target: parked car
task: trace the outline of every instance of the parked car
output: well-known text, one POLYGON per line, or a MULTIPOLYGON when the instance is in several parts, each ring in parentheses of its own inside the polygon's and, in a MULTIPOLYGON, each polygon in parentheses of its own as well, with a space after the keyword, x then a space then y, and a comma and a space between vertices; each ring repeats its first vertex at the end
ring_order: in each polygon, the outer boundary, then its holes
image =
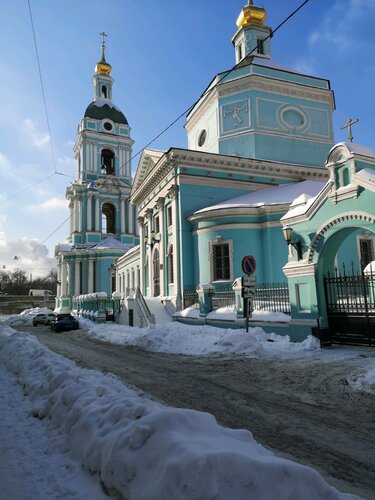
POLYGON ((51 324, 51 330, 58 333, 58 332, 79 329, 79 322, 70 314, 57 314, 55 319, 51 324))
POLYGON ((33 326, 44 325, 50 325, 55 319, 56 315, 53 313, 37 313, 33 318, 33 326))

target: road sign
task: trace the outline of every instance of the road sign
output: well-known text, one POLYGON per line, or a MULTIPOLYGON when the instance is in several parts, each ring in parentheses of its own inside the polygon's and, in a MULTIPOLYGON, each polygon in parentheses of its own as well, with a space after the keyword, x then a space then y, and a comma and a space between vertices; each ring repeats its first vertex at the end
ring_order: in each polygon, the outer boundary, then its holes
POLYGON ((253 299, 255 295, 255 289, 253 288, 243 288, 242 291, 242 297, 245 298, 249 299, 253 299))
POLYGON ((243 276, 242 279, 242 286, 245 287, 251 287, 249 288, 255 287, 256 283, 256 277, 254 276, 243 276))
POLYGON ((247 275, 251 275, 255 272, 256 268, 256 260, 254 256, 250 255, 249 256, 245 256, 242 261, 242 268, 243 272, 247 275))

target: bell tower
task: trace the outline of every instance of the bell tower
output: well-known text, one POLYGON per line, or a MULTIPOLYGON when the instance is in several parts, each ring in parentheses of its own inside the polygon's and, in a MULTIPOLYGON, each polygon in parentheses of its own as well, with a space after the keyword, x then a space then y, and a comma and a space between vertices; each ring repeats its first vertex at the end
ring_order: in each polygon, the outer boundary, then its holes
POLYGON ((248 5, 242 8, 236 22, 238 28, 232 40, 232 42, 235 48, 236 60, 236 65, 248 55, 251 54, 258 57, 270 58, 271 54, 270 40, 269 36, 271 32, 271 28, 264 25, 267 17, 265 9, 253 5, 253 0, 248 0, 248 5))
POLYGON ((77 179, 67 190, 66 196, 68 200, 71 213, 68 241, 75 245, 97 243, 110 236, 120 242, 133 244, 136 230, 136 220, 135 208, 129 201, 131 185, 131 160, 133 140, 130 135, 131 129, 125 116, 112 100, 113 79, 110 75, 112 68, 105 58, 105 33, 102 32, 101 59, 96 65, 93 77, 93 88, 94 100, 89 104, 78 127, 74 150, 77 162, 77 179))

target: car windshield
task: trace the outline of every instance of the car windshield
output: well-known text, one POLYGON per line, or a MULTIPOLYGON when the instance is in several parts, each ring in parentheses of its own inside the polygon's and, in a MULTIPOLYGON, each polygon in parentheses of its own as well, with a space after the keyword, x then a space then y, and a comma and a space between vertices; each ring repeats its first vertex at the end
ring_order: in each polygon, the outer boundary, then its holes
POLYGON ((57 314, 57 319, 73 319, 73 317, 69 314, 59 314, 58 316, 57 314))

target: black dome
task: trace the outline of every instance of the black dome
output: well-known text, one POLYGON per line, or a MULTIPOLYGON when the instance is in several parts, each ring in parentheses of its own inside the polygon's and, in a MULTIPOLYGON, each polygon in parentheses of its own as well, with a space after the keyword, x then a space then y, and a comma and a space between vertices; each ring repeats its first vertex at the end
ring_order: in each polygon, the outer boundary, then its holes
POLYGON ((128 125, 128 121, 124 115, 116 106, 111 103, 103 103, 103 101, 92 101, 85 111, 84 117, 100 120, 107 118, 111 120, 116 123, 128 125))

